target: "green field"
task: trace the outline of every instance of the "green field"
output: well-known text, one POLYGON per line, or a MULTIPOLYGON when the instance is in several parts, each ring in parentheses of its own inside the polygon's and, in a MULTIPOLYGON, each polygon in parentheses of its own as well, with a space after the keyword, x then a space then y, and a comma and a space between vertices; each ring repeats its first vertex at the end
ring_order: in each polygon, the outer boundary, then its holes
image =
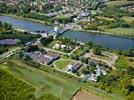
POLYGON ((134 36, 134 28, 114 28, 110 29, 104 29, 106 33, 107 32, 108 32, 118 36, 127 36, 131 37, 134 36))
POLYGON ((55 62, 55 66, 60 69, 64 69, 68 67, 67 66, 73 61, 70 59, 59 59, 59 60, 55 62))
POLYGON ((134 61, 132 62, 129 60, 133 58, 124 57, 122 56, 120 57, 119 58, 115 64, 114 66, 120 69, 125 69, 129 67, 130 66, 134 67, 134 61))
POLYGON ((9 71, 7 70, 9 69, 4 68, 3 69, 1 65, 0 68, 0 100, 34 100, 35 98, 34 94, 33 96, 34 88, 32 86, 27 84, 27 83, 15 76, 9 71))
POLYGON ((31 85, 35 87, 35 89, 34 94, 36 98, 38 98, 46 94, 48 94, 48 93, 58 97, 62 100, 67 100, 79 89, 78 85, 73 84, 73 83, 66 80, 62 78, 57 77, 51 73, 48 73, 37 69, 29 66, 19 61, 14 60, 10 61, 13 63, 8 63, 7 66, 10 66, 10 70, 14 73, 15 73, 21 77, 25 80, 31 85))

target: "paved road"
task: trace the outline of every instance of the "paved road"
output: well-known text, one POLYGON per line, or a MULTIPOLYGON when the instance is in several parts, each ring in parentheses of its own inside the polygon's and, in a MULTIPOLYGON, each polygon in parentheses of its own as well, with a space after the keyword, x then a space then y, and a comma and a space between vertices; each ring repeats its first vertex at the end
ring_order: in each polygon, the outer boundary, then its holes
POLYGON ((11 56, 23 48, 19 47, 18 47, 14 49, 5 53, 1 55, 0 56, 0 60, 2 60, 11 56))

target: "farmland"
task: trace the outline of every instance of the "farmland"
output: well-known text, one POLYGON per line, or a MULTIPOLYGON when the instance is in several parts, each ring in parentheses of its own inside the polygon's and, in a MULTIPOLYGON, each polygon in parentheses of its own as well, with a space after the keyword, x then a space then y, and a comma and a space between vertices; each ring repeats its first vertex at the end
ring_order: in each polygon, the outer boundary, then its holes
POLYGON ((88 91, 84 90, 80 89, 82 90, 79 90, 75 96, 74 95, 73 100, 88 100, 90 98, 92 100, 107 100, 105 98, 97 96, 98 95, 95 95, 92 93, 88 91))
MULTIPOLYGON (((0 91, 0 99, 3 100, 34 100, 35 98, 33 94, 34 90, 34 88, 30 85, 28 84, 23 80, 18 77, 17 77, 7 69, 6 68, 2 68, 2 67, 1 65, 0 72, 0 88, 1 86, 0 91)), ((4 65, 3 67, 5 67, 4 65)))
MULTIPOLYGON (((17 61, 12 60, 12 65, 10 66, 10 70, 14 73, 15 73, 20 76, 30 84, 35 87, 35 89, 34 96, 35 94, 36 98, 38 98, 44 95, 49 93, 61 98, 62 100, 64 97, 64 100, 68 100, 68 98, 69 98, 80 88, 77 85, 73 84, 70 82, 68 82, 68 81, 61 78, 57 78, 56 76, 46 72, 41 71, 27 65, 26 65, 23 63, 19 61, 15 62, 17 61)), ((8 67, 10 64, 9 62, 9 64, 8 67)))

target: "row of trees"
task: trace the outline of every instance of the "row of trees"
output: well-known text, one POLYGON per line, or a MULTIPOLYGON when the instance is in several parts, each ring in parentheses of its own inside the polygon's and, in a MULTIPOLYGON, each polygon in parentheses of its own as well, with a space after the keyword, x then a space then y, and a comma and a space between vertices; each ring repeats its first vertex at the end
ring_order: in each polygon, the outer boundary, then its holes
POLYGON ((124 51, 118 51, 118 54, 121 55, 127 56, 130 57, 134 57, 134 48, 124 51))

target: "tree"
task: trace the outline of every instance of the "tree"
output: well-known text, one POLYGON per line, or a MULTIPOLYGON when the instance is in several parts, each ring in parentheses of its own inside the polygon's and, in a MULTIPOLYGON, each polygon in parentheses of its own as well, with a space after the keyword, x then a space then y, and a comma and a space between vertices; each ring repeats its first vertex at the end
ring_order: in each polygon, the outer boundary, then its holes
POLYGON ((44 37, 40 40, 43 45, 45 46, 49 44, 49 43, 53 41, 53 36, 48 36, 50 37, 45 38, 47 37, 44 37))
POLYGON ((12 29, 12 25, 5 23, 3 24, 5 25, 3 25, 6 30, 11 30, 12 29))
POLYGON ((81 57, 80 59, 82 63, 84 63, 88 64, 88 62, 89 62, 87 58, 81 57))
POLYGON ((36 45, 31 45, 27 47, 26 50, 28 52, 33 52, 39 50, 38 46, 36 45))
POLYGON ((130 66, 127 68, 127 74, 133 76, 134 76, 134 68, 130 66))
POLYGON ((97 55, 101 55, 101 49, 99 47, 95 47, 93 50, 93 53, 97 55))

